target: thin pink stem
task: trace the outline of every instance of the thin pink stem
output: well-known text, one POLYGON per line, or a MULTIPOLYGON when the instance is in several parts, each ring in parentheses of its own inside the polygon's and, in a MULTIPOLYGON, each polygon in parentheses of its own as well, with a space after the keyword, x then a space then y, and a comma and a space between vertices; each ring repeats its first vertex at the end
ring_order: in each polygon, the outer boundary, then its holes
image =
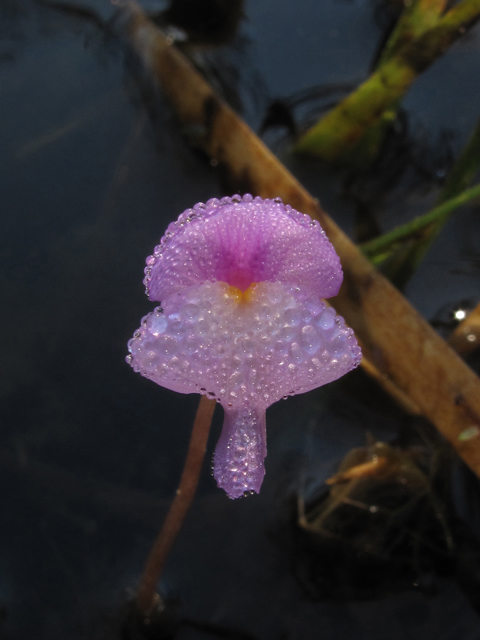
POLYGON ((207 442, 216 402, 202 395, 194 422, 187 455, 179 486, 162 527, 153 545, 142 574, 137 592, 137 608, 145 616, 150 614, 155 604, 156 588, 167 559, 168 555, 181 528, 195 495, 205 455, 207 442))

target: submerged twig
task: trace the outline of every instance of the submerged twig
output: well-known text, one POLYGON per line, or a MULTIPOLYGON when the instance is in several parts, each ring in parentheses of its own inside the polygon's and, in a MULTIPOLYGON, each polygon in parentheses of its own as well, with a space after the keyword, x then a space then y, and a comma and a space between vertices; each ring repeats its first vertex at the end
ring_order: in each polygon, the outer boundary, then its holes
POLYGON ((385 111, 396 105, 418 76, 424 71, 440 56, 469 28, 480 18, 480 0, 461 0, 430 28, 404 47, 386 62, 351 94, 324 116, 300 138, 296 148, 298 152, 313 155, 329 162, 337 162, 345 158, 360 141, 369 128, 377 123, 385 111))
POLYGON ((423 33, 437 24, 447 4, 447 0, 413 0, 410 2, 406 2, 402 13, 382 52, 377 64, 378 67, 385 63, 401 50, 402 47, 411 42, 423 33))
POLYGON ((148 615, 154 607, 157 584, 171 548, 178 534, 195 495, 204 459, 211 422, 216 404, 215 400, 211 400, 202 395, 197 411, 192 431, 186 460, 178 489, 156 540, 150 552, 141 577, 137 593, 137 607, 144 616, 148 615))
POLYGON ((318 219, 340 257, 345 275, 344 283, 335 301, 335 307, 355 331, 365 356, 379 373, 378 379, 399 388, 439 430, 476 474, 480 476, 480 439, 461 440, 460 435, 474 423, 480 425, 480 380, 386 278, 377 272, 369 261, 321 208, 317 200, 312 197, 237 115, 215 95, 214 91, 186 59, 145 16, 138 6, 131 3, 128 35, 131 45, 158 81, 182 124, 199 132, 197 142, 214 161, 232 186, 239 191, 272 198, 278 196, 298 210, 318 219))
MULTIPOLYGON (((374 66, 375 71, 398 54, 401 49, 412 42, 429 29, 435 26, 444 11, 447 0, 413 0, 406 2, 402 13, 393 31, 387 41, 379 57, 374 66)), ((398 118, 398 110, 404 94, 400 94, 381 115, 376 122, 371 125, 348 155, 348 164, 363 169, 377 158, 388 131, 398 118)))

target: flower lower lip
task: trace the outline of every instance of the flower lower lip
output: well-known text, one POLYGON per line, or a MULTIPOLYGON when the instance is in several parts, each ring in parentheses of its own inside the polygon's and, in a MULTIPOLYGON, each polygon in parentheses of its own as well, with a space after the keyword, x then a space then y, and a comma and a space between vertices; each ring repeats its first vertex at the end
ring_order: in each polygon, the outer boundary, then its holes
POLYGON ((238 497, 240 491, 257 491, 264 474, 264 448, 252 436, 264 424, 266 408, 281 398, 310 390, 337 378, 356 366, 360 351, 351 332, 320 299, 307 298, 292 287, 270 282, 255 283, 244 292, 223 282, 208 282, 165 300, 162 308, 149 315, 129 346, 133 368, 162 386, 184 393, 204 393, 224 406, 228 447, 224 438, 215 458, 215 478, 231 497, 238 497), (241 446, 241 437, 250 439, 241 446))

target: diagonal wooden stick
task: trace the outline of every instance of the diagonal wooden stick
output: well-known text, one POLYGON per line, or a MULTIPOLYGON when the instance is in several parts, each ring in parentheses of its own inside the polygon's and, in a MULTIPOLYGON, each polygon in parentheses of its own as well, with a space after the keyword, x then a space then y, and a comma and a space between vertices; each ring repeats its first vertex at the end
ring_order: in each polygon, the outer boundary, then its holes
POLYGON ((379 374, 379 381, 384 381, 386 389, 396 388, 434 424, 476 474, 480 477, 480 438, 463 439, 462 434, 476 425, 480 427, 480 380, 396 289, 371 264, 321 207, 318 201, 310 195, 233 110, 216 96, 213 90, 187 59, 174 47, 133 2, 129 6, 128 38, 130 45, 162 88, 182 125, 199 133, 198 142, 240 192, 247 192, 264 197, 280 197, 295 208, 319 220, 341 259, 345 278, 340 294, 332 301, 336 309, 354 329, 368 362, 379 374))

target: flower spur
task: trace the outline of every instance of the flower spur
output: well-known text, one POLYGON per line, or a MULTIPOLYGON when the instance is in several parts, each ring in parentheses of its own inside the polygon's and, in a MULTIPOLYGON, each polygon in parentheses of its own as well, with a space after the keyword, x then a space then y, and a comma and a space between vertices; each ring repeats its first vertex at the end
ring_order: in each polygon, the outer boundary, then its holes
POLYGON ((164 387, 183 393, 201 393, 217 400, 224 409, 225 419, 214 457, 214 478, 232 499, 251 491, 259 492, 265 472, 266 442, 265 416, 267 408, 279 399, 308 391, 339 378, 360 364, 361 352, 351 329, 321 300, 337 294, 343 278, 339 257, 318 223, 280 201, 245 196, 210 200, 184 212, 168 229, 153 254, 147 258, 144 283, 150 299, 161 302, 160 306, 146 316, 130 341, 128 361, 134 370, 164 387))

